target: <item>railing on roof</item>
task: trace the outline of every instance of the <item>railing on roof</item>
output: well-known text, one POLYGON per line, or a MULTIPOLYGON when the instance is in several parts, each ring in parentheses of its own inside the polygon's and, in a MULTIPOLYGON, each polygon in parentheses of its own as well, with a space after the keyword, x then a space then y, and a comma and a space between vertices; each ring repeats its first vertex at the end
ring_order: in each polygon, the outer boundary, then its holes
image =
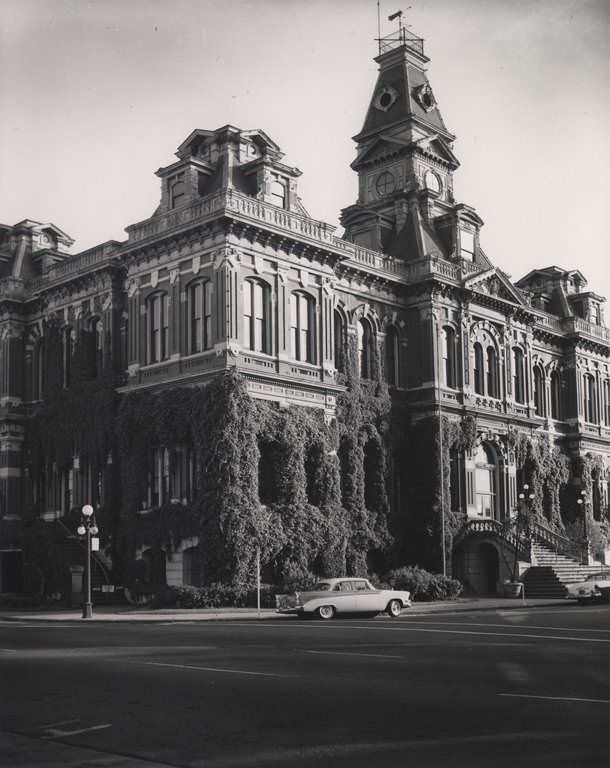
POLYGON ((404 46, 408 47, 414 50, 419 54, 424 55, 424 40, 416 36, 403 26, 398 31, 384 37, 378 38, 379 56, 399 47, 404 46))
POLYGON ((51 283, 65 279, 75 274, 87 271, 99 264, 107 262, 117 250, 121 243, 114 241, 108 241, 97 246, 70 257, 63 262, 54 265, 43 275, 29 279, 27 285, 29 290, 34 291, 47 286, 51 283))

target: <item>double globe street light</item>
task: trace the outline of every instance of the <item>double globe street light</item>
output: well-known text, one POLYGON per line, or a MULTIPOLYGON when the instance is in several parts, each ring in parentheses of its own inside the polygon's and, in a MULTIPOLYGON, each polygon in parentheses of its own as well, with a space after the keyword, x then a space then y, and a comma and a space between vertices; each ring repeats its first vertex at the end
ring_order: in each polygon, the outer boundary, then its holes
POLYGON ((81 537, 86 537, 86 552, 85 593, 85 601, 83 604, 82 618, 92 618, 91 579, 91 537, 97 536, 99 530, 96 524, 93 507, 88 503, 82 507, 81 512, 82 516, 81 523, 77 529, 77 534, 81 537))

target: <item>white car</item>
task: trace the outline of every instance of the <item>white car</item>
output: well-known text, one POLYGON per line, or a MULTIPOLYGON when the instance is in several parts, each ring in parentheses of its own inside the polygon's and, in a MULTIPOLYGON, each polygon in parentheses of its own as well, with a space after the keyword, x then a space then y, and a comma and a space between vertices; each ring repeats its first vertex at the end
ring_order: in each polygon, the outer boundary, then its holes
POLYGON ((367 579, 351 577, 322 579, 310 590, 287 595, 276 595, 277 612, 298 615, 302 617, 316 617, 326 621, 332 619, 338 614, 364 614, 375 615, 384 611, 394 618, 399 617, 403 609, 411 605, 410 591, 376 589, 367 579))
POLYGON ((588 604, 592 602, 603 602, 610 601, 610 568, 591 575, 584 581, 573 583, 567 585, 567 598, 575 598, 579 604, 588 604))

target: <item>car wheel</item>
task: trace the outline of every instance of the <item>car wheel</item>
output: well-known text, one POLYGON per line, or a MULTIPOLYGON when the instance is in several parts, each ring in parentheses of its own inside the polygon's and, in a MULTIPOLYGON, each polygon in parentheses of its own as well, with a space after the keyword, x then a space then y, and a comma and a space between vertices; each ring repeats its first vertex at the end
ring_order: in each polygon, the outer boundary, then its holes
POLYGON ((330 620, 334 618, 335 612, 335 608, 330 605, 325 605, 319 607, 316 611, 317 617, 323 620, 330 620))
POLYGON ((402 605, 401 600, 395 599, 390 601, 388 605, 386 610, 389 616, 396 618, 400 616, 402 611, 402 605))

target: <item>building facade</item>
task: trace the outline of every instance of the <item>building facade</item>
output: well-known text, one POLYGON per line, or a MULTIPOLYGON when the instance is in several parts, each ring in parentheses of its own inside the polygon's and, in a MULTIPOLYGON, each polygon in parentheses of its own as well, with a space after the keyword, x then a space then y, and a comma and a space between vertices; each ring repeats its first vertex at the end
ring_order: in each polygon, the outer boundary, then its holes
MULTIPOLYGON (((355 137, 358 200, 342 211, 343 234, 308 214, 298 194, 299 169, 285 164, 279 146, 261 130, 194 130, 176 150, 177 161, 157 171, 161 187, 160 205, 149 219, 126 227, 127 238, 71 255, 72 239, 55 225, 26 220, 0 230, 0 592, 20 591, 38 576, 40 589, 61 591, 73 554, 67 541, 79 506, 91 502, 98 509, 106 569, 114 582, 134 579, 182 584, 243 578, 255 546, 262 549, 270 579, 307 573, 375 572, 411 562, 452 573, 475 592, 491 592, 508 572, 504 555, 518 546, 505 534, 523 493, 542 542, 587 547, 586 559, 600 558, 608 545, 610 466, 610 331, 604 323, 602 302, 578 270, 542 266, 514 283, 484 254, 477 210, 454 199, 453 178, 459 164, 428 78, 423 41, 404 31, 380 42, 379 73, 362 129, 355 137)), ((533 564, 531 550, 517 553, 523 567, 533 564)))

